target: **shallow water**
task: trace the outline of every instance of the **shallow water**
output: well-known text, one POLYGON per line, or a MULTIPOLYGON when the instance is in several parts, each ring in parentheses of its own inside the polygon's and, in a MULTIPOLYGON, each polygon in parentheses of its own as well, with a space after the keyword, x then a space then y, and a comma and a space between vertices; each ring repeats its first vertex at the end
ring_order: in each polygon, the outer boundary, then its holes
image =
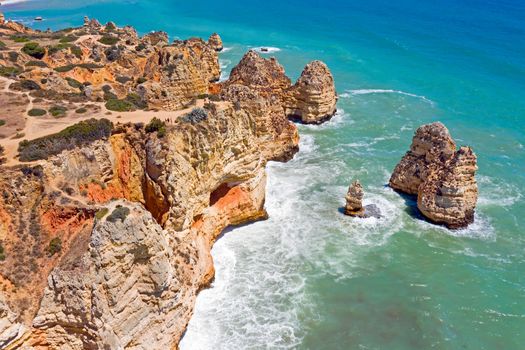
POLYGON ((338 116, 324 126, 300 126, 301 150, 291 163, 270 163, 267 206, 271 219, 232 230, 217 242, 212 251, 217 271, 215 283, 199 296, 194 316, 180 347, 186 349, 522 349, 525 342, 525 206, 522 199, 525 186, 525 5, 519 1, 416 2, 356 1, 258 1, 242 4, 229 0, 221 2, 51 0, 30 2, 3 7, 8 16, 32 23, 34 16, 45 17, 39 28, 81 25, 83 15, 136 26, 141 33, 156 29, 167 30, 171 37, 207 36, 216 31, 221 34, 227 48, 220 56, 224 79, 248 48, 270 47, 292 77, 297 77, 308 60, 323 59, 333 71, 340 96, 338 116), (472 145, 478 156, 480 197, 475 223, 466 230, 450 231, 421 220, 412 199, 399 196, 385 185, 394 166, 408 149, 415 127, 436 120, 444 121, 459 144, 472 145), (339 214, 349 182, 357 177, 365 187, 365 203, 375 203, 385 216, 381 219, 356 220, 339 214))

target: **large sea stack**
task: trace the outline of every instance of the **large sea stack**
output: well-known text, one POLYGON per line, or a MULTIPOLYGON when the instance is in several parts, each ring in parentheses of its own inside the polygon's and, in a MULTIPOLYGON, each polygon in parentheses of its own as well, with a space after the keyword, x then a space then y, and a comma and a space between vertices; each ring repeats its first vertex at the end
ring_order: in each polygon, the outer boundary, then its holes
POLYGON ((477 159, 471 147, 462 147, 458 150, 447 128, 440 121, 419 127, 413 138, 410 149, 396 167, 390 179, 389 184, 394 189, 412 195, 417 195, 417 205, 422 214, 431 221, 454 229, 465 227, 473 222, 478 193, 475 175, 477 168, 477 159))

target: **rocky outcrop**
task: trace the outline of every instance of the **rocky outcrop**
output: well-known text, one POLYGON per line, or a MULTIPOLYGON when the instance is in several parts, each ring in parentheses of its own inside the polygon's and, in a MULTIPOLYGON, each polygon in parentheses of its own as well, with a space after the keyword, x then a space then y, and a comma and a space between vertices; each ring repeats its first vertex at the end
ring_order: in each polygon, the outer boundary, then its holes
POLYGON ((209 38, 208 41, 208 45, 216 51, 218 51, 219 52, 223 50, 223 43, 221 38, 217 33, 213 33, 209 38))
POLYGON ((285 111, 288 117, 306 124, 319 124, 331 118, 336 112, 336 106, 337 98, 333 76, 327 66, 322 61, 313 61, 306 66, 297 82, 288 90, 285 111))
POLYGON ((410 149, 396 167, 390 179, 389 185, 396 190, 409 194, 418 196, 418 207, 425 217, 436 223, 443 224, 450 228, 459 228, 464 227, 473 222, 478 193, 475 175, 477 168, 477 159, 471 148, 465 146, 456 151, 456 145, 448 130, 443 124, 437 122, 421 126, 415 133, 410 149))
POLYGON ((381 218, 381 213, 379 208, 375 204, 363 205, 362 200, 364 196, 364 192, 362 186, 358 180, 355 180, 349 187, 346 197, 346 204, 344 210, 344 214, 349 216, 361 218, 368 218, 372 217, 377 218, 381 218))
POLYGON ((350 186, 347 193, 346 197, 345 214, 351 216, 362 216, 364 213, 364 209, 362 204, 362 200, 364 195, 362 186, 357 179, 350 186))

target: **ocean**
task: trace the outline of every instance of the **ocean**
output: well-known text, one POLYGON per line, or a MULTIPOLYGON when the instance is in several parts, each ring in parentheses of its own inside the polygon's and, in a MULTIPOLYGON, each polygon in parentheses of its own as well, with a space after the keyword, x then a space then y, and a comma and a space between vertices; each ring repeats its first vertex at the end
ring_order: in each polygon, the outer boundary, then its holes
POLYGON ((199 295, 194 315, 180 346, 182 350, 219 349, 521 349, 525 348, 525 128, 525 2, 518 0, 415 1, 355 0, 224 1, 124 0, 89 1, 71 0, 36 0, 0 6, 8 17, 42 29, 81 25, 84 14, 105 21, 134 25, 141 34, 154 30, 167 30, 171 39, 197 36, 206 38, 215 31, 221 35, 227 49, 220 55, 223 79, 249 48, 268 47, 295 80, 306 63, 317 58, 327 63, 334 75, 339 96, 337 117, 322 126, 300 126, 301 150, 290 163, 270 163, 266 206, 271 219, 229 230, 212 248, 217 277, 211 287, 199 295), (443 121, 459 145, 472 145, 478 157, 478 180, 480 195, 474 224, 463 230, 451 231, 420 219, 413 200, 402 197, 386 186, 392 170, 409 147, 415 128, 430 121, 443 121), (383 215, 382 219, 354 219, 340 214, 349 183, 358 178, 365 189, 365 204, 376 203, 383 215), (44 22, 33 22, 34 16, 43 16, 44 22))

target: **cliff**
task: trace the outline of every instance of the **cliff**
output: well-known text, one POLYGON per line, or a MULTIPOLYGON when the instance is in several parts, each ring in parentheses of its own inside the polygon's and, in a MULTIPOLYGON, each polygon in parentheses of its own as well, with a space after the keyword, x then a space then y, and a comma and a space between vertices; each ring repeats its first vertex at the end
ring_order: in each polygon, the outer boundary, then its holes
MULTIPOLYGON (((214 92, 201 107, 169 114, 169 118, 120 123, 120 116, 104 115, 107 119, 87 119, 91 112, 77 118, 36 116, 50 125, 70 125, 67 129, 52 135, 39 130, 37 140, 29 134, 18 146, 19 158, 9 159, 15 164, 20 160, 31 162, 0 168, 0 347, 8 349, 127 349, 176 348, 191 316, 197 294, 213 280, 214 272, 210 249, 215 240, 226 227, 266 218, 264 207, 266 177, 265 166, 269 160, 288 161, 297 152, 299 138, 296 126, 288 120, 286 109, 291 82, 275 59, 265 60, 252 52, 248 52, 227 82, 214 85, 220 74, 217 61, 218 37, 214 35, 207 43, 198 38, 169 44, 166 33, 158 32, 139 38, 131 27, 119 28, 112 23, 104 25, 86 18, 84 27, 56 33, 36 32, 22 26, 17 27, 17 35, 28 35, 44 49, 37 65, 23 71, 11 70, 0 96, 13 95, 28 114, 35 105, 49 103, 60 96, 75 108, 86 99, 128 102, 145 109, 178 110, 202 93, 214 92), (56 39, 75 44, 50 53, 56 39), (118 38, 119 44, 110 45, 107 36, 118 38), (13 85, 23 92, 13 92, 13 85), (80 89, 72 80, 82 83, 80 89)), ((32 61, 21 45, 8 38, 6 50, 19 52, 16 64, 6 62, 7 52, 0 52, 5 67, 18 67, 32 61)), ((17 121, 29 124, 23 131, 31 132, 37 124, 24 116, 17 121)), ((316 106, 314 94, 306 93, 304 103, 316 106)), ((16 140, 0 134, 0 141, 11 147, 16 140)), ((14 29, 3 24, 0 34, 13 35, 14 29)))

